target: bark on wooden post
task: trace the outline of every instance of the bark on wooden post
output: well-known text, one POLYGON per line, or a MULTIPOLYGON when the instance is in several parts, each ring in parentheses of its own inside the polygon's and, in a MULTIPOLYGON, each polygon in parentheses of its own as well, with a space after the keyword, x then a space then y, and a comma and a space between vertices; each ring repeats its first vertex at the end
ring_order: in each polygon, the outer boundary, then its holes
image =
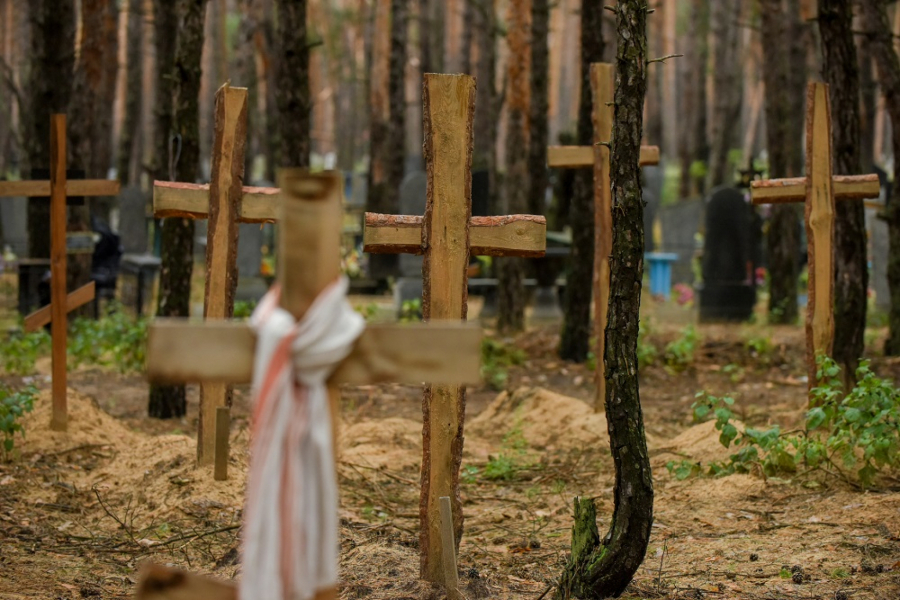
MULTIPOLYGON (((471 172, 475 91, 475 80, 470 76, 426 74, 424 84, 424 152, 427 174, 427 197, 424 217, 367 213, 364 237, 364 250, 374 253, 404 253, 423 254, 423 316, 425 320, 467 320, 467 267, 470 254, 501 256, 542 256, 546 246, 546 219, 531 215, 471 218, 471 172)), ((456 541, 461 538, 463 518, 459 492, 459 470, 462 456, 465 391, 462 386, 428 384, 425 390, 423 402, 423 454, 420 509, 420 544, 422 577, 443 584, 439 498, 448 495, 453 503, 453 518, 456 541)))
MULTIPOLYGON (((607 63, 593 63, 590 70, 590 79, 593 102, 592 118, 593 126, 593 146, 551 146, 548 150, 548 163, 550 167, 563 168, 593 167, 595 257, 593 286, 594 290, 594 330, 596 334, 596 378, 597 392, 594 405, 596 412, 602 410, 606 394, 606 384, 604 360, 605 346, 603 333, 607 320, 609 301, 609 263, 612 246, 612 192, 610 182, 610 149, 608 145, 611 139, 613 118, 613 96, 615 72, 614 65, 607 63)), ((641 146, 639 154, 639 166, 654 165, 659 163, 659 149, 655 146, 641 146)))
POLYGON ((67 146, 66 137, 66 115, 56 113, 51 117, 50 140, 50 180, 39 181, 0 182, 0 197, 18 196, 37 197, 50 197, 51 305, 40 309, 25 317, 25 331, 34 331, 50 322, 51 326, 52 348, 52 408, 51 429, 65 431, 67 427, 66 362, 67 328, 67 313, 94 299, 94 286, 93 281, 67 294, 66 289, 66 270, 67 258, 66 235, 66 206, 67 196, 113 196, 119 193, 119 182, 110 180, 80 180, 67 182, 66 175, 67 146))
POLYGON ((808 245, 808 299, 806 320, 808 385, 810 390, 817 384, 817 358, 822 355, 831 356, 834 341, 833 282, 834 265, 833 248, 835 200, 855 200, 878 197, 880 186, 877 175, 849 176, 833 176, 830 108, 827 84, 810 82, 807 89, 806 144, 806 177, 752 182, 751 197, 753 204, 793 202, 805 202, 805 217, 808 245))

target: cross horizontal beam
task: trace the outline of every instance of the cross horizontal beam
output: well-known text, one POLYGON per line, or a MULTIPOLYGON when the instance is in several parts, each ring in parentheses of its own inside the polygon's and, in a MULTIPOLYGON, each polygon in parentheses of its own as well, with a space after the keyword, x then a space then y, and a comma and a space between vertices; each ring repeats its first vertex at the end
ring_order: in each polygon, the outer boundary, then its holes
MULTIPOLYGON (((807 187, 807 177, 755 181, 751 182, 751 199, 753 204, 800 203, 806 201, 807 187)), ((877 198, 880 192, 880 183, 876 173, 867 175, 839 176, 832 176, 834 196, 836 200, 853 200, 877 198)))
MULTIPOLYGON (((113 196, 118 195, 120 188, 120 182, 113 180, 78 180, 72 179, 66 181, 66 196, 87 196, 91 197, 102 196, 113 196)), ((29 180, 25 181, 0 181, 0 197, 49 197, 51 193, 51 185, 49 180, 29 180)))
MULTIPOLYGON (((554 168, 568 168, 591 167, 594 163, 594 149, 590 146, 549 146, 548 151, 548 166, 554 168)), ((655 165, 659 163, 660 153, 658 146, 642 146, 640 150, 639 166, 655 165)))
MULTIPOLYGON (((546 248, 546 220, 543 216, 529 215, 511 215, 509 216, 471 217, 469 222, 470 250, 471 255, 490 256, 511 256, 539 257, 544 255, 546 248)), ((396 253, 423 254, 425 250, 423 236, 424 217, 416 215, 389 215, 373 213, 365 213, 364 251, 371 253, 396 253)))
MULTIPOLYGON (((442 383, 457 382, 476 384, 480 381, 481 330, 459 323, 433 323, 428 324, 390 325, 369 325, 359 339, 350 355, 333 374, 330 382, 357 384, 387 382, 419 383, 424 382, 442 383)), ((253 330, 244 323, 229 321, 211 321, 187 323, 179 319, 157 319, 148 331, 147 362, 147 376, 149 380, 162 383, 183 383, 199 381, 237 384, 251 382, 256 339, 253 330)))
MULTIPOLYGON (((66 296, 65 312, 68 313, 91 301, 95 298, 95 282, 91 282, 78 288, 66 296)), ((24 329, 27 333, 35 331, 51 322, 51 305, 47 305, 33 312, 24 318, 24 329)))
MULTIPOLYGON (((209 211, 209 184, 195 184, 176 182, 154 181, 154 215, 159 218, 179 217, 197 219, 207 219, 209 211)), ((274 222, 277 218, 277 206, 281 198, 280 188, 244 186, 240 213, 238 221, 242 223, 253 223, 274 222)))

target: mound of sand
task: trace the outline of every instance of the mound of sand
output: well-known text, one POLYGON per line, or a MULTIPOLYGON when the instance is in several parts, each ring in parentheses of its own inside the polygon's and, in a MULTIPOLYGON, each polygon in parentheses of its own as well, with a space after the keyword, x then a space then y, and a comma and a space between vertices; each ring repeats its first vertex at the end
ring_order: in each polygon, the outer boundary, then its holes
MULTIPOLYGON (((135 501, 140 507, 136 514, 136 525, 141 525, 180 511, 211 507, 236 510, 242 508, 247 466, 246 443, 238 439, 233 440, 228 481, 214 481, 212 467, 196 467, 196 440, 184 435, 152 436, 130 430, 120 422, 100 409, 95 400, 68 389, 68 426, 65 432, 52 431, 49 426, 51 413, 51 399, 49 390, 41 393, 35 403, 35 410, 24 419, 26 438, 19 446, 24 457, 33 461, 51 459, 59 464, 60 480, 82 493, 96 489, 111 505, 135 501)), ((33 488, 30 492, 33 502, 53 502, 54 488, 33 488)))
POLYGON ((477 417, 466 425, 467 435, 475 435, 499 444, 511 432, 520 431, 526 442, 535 449, 556 450, 596 447, 608 448, 607 420, 604 414, 595 413, 589 405, 581 400, 557 394, 542 388, 521 388, 510 394, 504 391, 477 417))
MULTIPOLYGON (((706 463, 720 461, 727 461, 729 457, 737 451, 733 445, 729 448, 725 448, 719 441, 720 432, 716 430, 714 421, 706 421, 689 428, 668 442, 663 444, 659 455, 670 461, 674 455, 686 459, 706 463)), ((732 421, 739 431, 743 429, 743 424, 737 421, 732 421)))
POLYGON ((340 433, 340 462, 352 463, 374 468, 389 468, 393 470, 418 469, 421 461, 422 453, 422 424, 413 420, 400 418, 389 418, 372 421, 364 421, 342 429, 340 433))

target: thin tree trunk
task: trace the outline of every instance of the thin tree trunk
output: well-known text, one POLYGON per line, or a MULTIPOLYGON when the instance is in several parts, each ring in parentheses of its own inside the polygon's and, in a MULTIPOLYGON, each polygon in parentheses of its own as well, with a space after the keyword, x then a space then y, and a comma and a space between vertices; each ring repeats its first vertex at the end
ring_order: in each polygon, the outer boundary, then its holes
POLYGON ((729 152, 732 147, 741 112, 742 100, 741 70, 740 61, 741 51, 739 21, 742 3, 740 0, 717 0, 711 3, 711 15, 710 19, 714 45, 713 76, 714 81, 711 149, 708 178, 710 187, 732 184, 732 173, 729 163, 729 152))
MULTIPOLYGON (((800 163, 788 154, 794 153, 802 155, 801 140, 793 123, 802 120, 802 115, 791 113, 793 89, 789 62, 785 60, 791 35, 791 15, 785 10, 783 0, 760 0, 760 11, 766 43, 762 44, 767 143, 770 178, 778 178, 801 175, 790 171, 789 167, 800 163)), ((769 320, 774 323, 794 323, 798 316, 797 291, 799 239, 799 212, 796 206, 789 204, 781 204, 773 206, 767 240, 770 275, 769 320)))
POLYGON ((124 117, 118 151, 118 179, 124 185, 132 185, 140 180, 140 162, 134 160, 135 156, 140 156, 140 122, 142 102, 142 94, 143 62, 140 57, 143 41, 142 0, 129 0, 127 12, 127 49, 124 117), (132 165, 136 170, 132 173, 132 165))
POLYGON ((461 72, 467 74, 472 74, 472 42, 474 35, 474 30, 476 26, 474 18, 475 8, 473 5, 474 0, 463 0, 462 33, 462 37, 461 44, 462 48, 461 63, 461 72))
MULTIPOLYGON (((853 16, 851 0, 819 0, 818 21, 823 53, 823 76, 829 88, 833 119, 834 174, 839 175, 860 174, 860 108, 859 68, 852 28, 853 16)), ((834 233, 835 280, 834 301, 835 325, 834 358, 842 367, 845 384, 852 385, 859 360, 864 351, 868 282, 867 253, 864 205, 859 201, 836 202, 834 233)))
POLYGON ((615 113, 613 127, 611 157, 611 184, 613 192, 613 243, 610 261, 610 298, 608 320, 605 331, 605 361, 607 385, 605 403, 611 450, 615 466, 614 508, 609 531, 601 542, 596 522, 596 509, 592 498, 575 499, 575 522, 572 539, 572 554, 561 577, 557 598, 607 598, 621 595, 645 557, 653 520, 653 486, 639 395, 637 349, 644 255, 643 206, 639 157, 642 135, 642 117, 646 85, 646 4, 644 0, 619 0, 616 7, 618 39, 616 67, 615 113))
MULTIPOLYGON (((198 178, 200 166, 199 121, 199 96, 201 77, 201 59, 204 40, 204 23, 206 0, 177 0, 175 7, 177 34, 174 59, 174 86, 173 90, 172 131, 177 140, 174 145, 174 176, 177 181, 194 182, 198 178)), ((190 219, 170 218, 162 222, 161 263, 157 316, 184 317, 189 316, 193 251, 194 221, 190 219)), ((153 386, 150 391, 149 416, 159 418, 183 417, 186 407, 185 386, 153 386)))
MULTIPOLYGON (((592 169, 577 169, 574 179, 574 191, 569 208, 572 239, 564 301, 564 320, 559 353, 562 359, 583 363, 587 359, 590 348, 591 326, 591 297, 593 288, 594 266, 594 186, 592 169)), ((592 101, 590 78, 590 63, 603 61, 604 41, 602 35, 603 3, 590 0, 581 0, 581 89, 578 113, 577 144, 587 146, 593 144, 592 101)))
MULTIPOLYGON (((549 20, 550 14, 549 0, 532 0, 531 15, 531 61, 528 174, 531 179, 529 183, 527 209, 530 214, 545 215, 547 211, 546 202, 546 191, 549 184, 549 172, 547 166, 547 152, 549 125, 549 20)), ((556 271, 547 261, 535 260, 531 265, 539 286, 551 285, 556 271)))
POLYGON ((885 105, 891 121, 891 138, 893 154, 894 184, 885 209, 881 216, 887 223, 889 235, 888 271, 888 281, 891 298, 889 313, 889 335, 884 347, 885 354, 892 356, 900 355, 900 184, 900 161, 895 157, 900 157, 900 59, 894 49, 892 31, 884 0, 863 0, 861 4, 863 19, 863 28, 869 36, 869 46, 878 71, 879 82, 885 98, 885 105))
POLYGON ((476 27, 478 54, 476 69, 478 90, 476 97, 473 170, 487 170, 489 174, 489 186, 492 199, 490 203, 491 210, 496 207, 497 184, 496 169, 496 152, 497 126, 495 116, 495 109, 497 102, 495 75, 497 56, 495 29, 496 25, 495 0, 486 0, 475 5, 476 27))
POLYGON ((708 0, 692 0, 690 19, 690 28, 687 38, 684 60, 691 61, 684 90, 685 114, 685 126, 682 131, 681 143, 681 155, 682 169, 679 192, 679 198, 689 198, 704 193, 704 178, 696 175, 695 163, 708 165, 709 147, 706 135, 706 77, 709 59, 708 35, 709 29, 709 11, 708 0))
POLYGON ((280 141, 279 164, 285 167, 305 167, 309 166, 310 142, 309 51, 308 47, 306 22, 307 0, 277 0, 278 15, 277 34, 279 53, 277 61, 275 95, 279 117, 277 126, 280 132, 280 141))
POLYGON ((155 119, 153 153, 150 170, 152 179, 167 181, 175 177, 170 168, 170 154, 169 149, 172 131, 175 54, 178 18, 174 7, 169 0, 153 0, 154 16, 154 41, 156 57, 156 92, 153 106, 155 119))
MULTIPOLYGON (((67 112, 72 91, 72 76, 74 64, 74 46, 75 24, 74 0, 53 1, 49 0, 31 0, 26 4, 29 16, 31 39, 31 48, 26 101, 23 107, 24 134, 22 139, 27 159, 27 168, 23 170, 27 177, 32 168, 49 168, 50 126, 51 114, 67 112)), ((50 258, 49 203, 47 199, 30 198, 28 202, 28 255, 32 258, 50 258)))
MULTIPOLYGON (((526 212, 530 185, 528 167, 529 64, 528 44, 530 36, 529 23, 530 19, 529 0, 512 0, 509 5, 507 20, 509 52, 507 71, 508 84, 506 146, 506 169, 503 190, 502 211, 506 214, 517 214, 526 212)), ((505 333, 515 333, 525 329, 525 296, 524 281, 525 261, 520 257, 503 257, 496 259, 498 279, 498 331, 505 333)))

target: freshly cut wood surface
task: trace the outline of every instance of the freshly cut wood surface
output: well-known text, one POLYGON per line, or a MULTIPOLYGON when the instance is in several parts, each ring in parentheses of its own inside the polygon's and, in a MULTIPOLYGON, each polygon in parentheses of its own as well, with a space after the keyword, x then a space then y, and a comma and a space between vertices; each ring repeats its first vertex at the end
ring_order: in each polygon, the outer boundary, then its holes
MULTIPOLYGON (((474 384, 480 382, 480 346, 482 334, 480 328, 460 323, 432 323, 426 324, 370 325, 357 342, 355 349, 333 374, 331 382, 357 384, 387 382, 415 383, 430 382, 460 382, 474 384)), ((250 383, 252 376, 255 335, 249 326, 243 323, 226 321, 188 322, 182 319, 157 319, 149 327, 147 353, 147 376, 152 382, 183 383, 201 381, 216 381, 224 383, 250 383)))
MULTIPOLYGON (((175 182, 154 181, 154 215, 159 218, 180 217, 203 219, 208 218, 209 184, 195 184, 175 182)), ((239 222, 244 223, 252 223, 275 222, 278 212, 277 206, 281 198, 281 190, 277 188, 243 186, 242 190, 243 194, 239 222)))
MULTIPOLYGON (((527 215, 512 215, 489 217, 471 217, 469 224, 470 247, 468 252, 472 255, 491 256, 513 255, 518 256, 542 256, 546 249, 546 220, 543 216, 527 215)), ((423 216, 387 215, 366 212, 364 235, 364 251, 372 253, 398 253, 421 254, 425 252, 422 240, 422 232, 424 220, 423 216)))
MULTIPOLYGON (((113 180, 67 180, 65 194, 69 196, 115 196, 119 194, 120 188, 120 182, 113 180)), ((0 197, 46 197, 51 195, 51 185, 49 180, 7 181, 0 182, 0 197)))
MULTIPOLYGON (((92 281, 78 288, 66 296, 65 308, 66 314, 93 300, 95 296, 95 282, 92 281)), ((51 306, 49 305, 36 310, 24 318, 24 330, 27 332, 33 332, 51 322, 52 315, 51 306)))
POLYGON ((806 169, 809 179, 805 209, 808 246, 809 284, 807 318, 807 330, 809 387, 816 385, 816 357, 823 354, 831 356, 834 338, 833 273, 834 198, 832 187, 831 119, 827 85, 820 83, 811 83, 808 87, 807 106, 814 107, 807 113, 807 150, 806 169))
MULTIPOLYGON (((594 161, 593 148, 586 146, 549 146, 548 151, 548 166, 554 168, 576 168, 592 166, 594 161)), ((658 146, 642 146, 640 153, 640 166, 658 165, 660 153, 658 146)), ((610 141, 606 139, 600 141, 610 141)))
MULTIPOLYGON (((805 202, 807 195, 806 178, 786 178, 782 179, 755 181, 751 183, 751 199, 754 204, 759 204, 805 202)), ((849 176, 832 176, 834 196, 836 200, 853 200, 878 198, 880 191, 880 183, 876 174, 849 176)))

